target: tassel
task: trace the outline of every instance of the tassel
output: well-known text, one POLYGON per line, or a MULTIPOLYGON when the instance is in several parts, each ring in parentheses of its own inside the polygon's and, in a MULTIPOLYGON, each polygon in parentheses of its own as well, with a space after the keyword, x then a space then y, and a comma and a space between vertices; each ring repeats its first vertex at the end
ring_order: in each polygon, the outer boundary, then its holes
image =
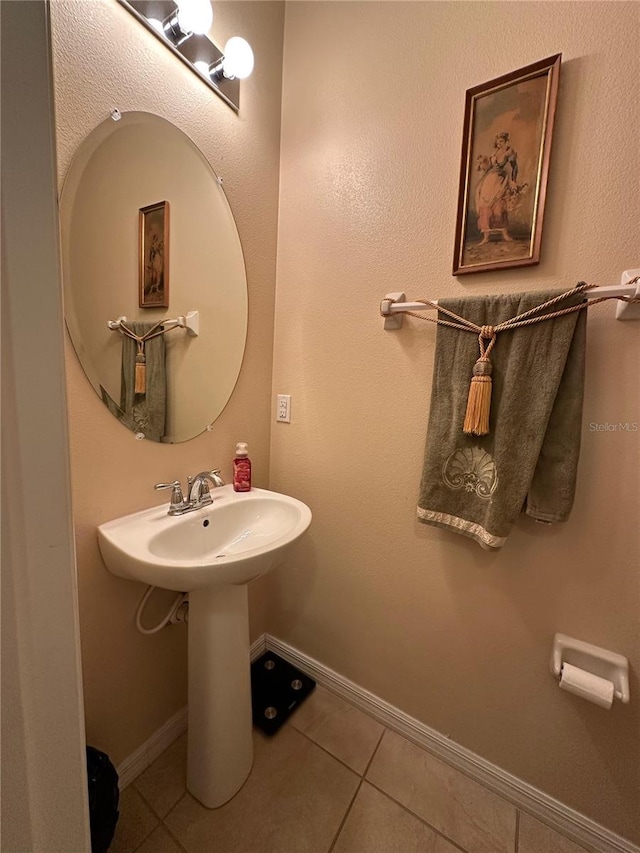
POLYGON ((135 361, 135 377, 134 394, 146 394, 146 358, 142 346, 140 346, 135 361))
POLYGON ((489 434, 489 422, 492 388, 492 381, 491 377, 492 365, 487 356, 482 356, 473 366, 473 376, 471 380, 463 429, 463 433, 481 436, 489 434))

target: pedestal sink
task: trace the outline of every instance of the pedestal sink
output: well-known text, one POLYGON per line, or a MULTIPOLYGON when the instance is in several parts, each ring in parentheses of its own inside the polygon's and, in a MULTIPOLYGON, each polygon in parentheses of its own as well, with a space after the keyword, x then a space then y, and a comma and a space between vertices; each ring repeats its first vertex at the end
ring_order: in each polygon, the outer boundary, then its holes
POLYGON ((266 573, 281 560, 285 549, 305 532, 311 521, 311 510, 303 503, 291 497, 261 489, 253 489, 248 493, 235 493, 230 485, 212 490, 213 504, 181 516, 167 516, 167 505, 143 511, 98 526, 99 547, 108 570, 121 577, 189 594, 188 689, 188 752, 187 789, 208 808, 220 807, 239 790, 251 770, 253 759, 247 582, 266 573))

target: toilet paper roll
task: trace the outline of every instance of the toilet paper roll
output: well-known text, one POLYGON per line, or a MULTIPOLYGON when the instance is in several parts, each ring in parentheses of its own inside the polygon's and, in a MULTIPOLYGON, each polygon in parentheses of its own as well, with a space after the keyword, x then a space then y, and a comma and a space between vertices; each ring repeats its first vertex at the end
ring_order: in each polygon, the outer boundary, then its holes
POLYGON ((614 686, 612 682, 567 663, 563 663, 559 687, 609 710, 612 705, 614 694, 614 686))

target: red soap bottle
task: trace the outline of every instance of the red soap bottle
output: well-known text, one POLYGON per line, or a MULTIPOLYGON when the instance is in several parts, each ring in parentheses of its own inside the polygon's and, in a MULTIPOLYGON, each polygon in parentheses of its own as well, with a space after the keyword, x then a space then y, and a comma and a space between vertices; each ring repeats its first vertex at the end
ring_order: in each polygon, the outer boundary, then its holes
POLYGON ((233 464, 233 484, 235 492, 247 492, 251 490, 251 462, 248 456, 247 442, 239 442, 236 447, 236 455, 233 464))

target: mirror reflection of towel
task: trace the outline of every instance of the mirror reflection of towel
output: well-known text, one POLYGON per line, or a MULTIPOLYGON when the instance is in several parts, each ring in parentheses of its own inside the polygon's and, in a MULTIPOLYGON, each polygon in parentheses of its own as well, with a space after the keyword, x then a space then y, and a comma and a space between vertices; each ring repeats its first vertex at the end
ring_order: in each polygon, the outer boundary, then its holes
MULTIPOLYGON (((120 419, 132 430, 143 433, 146 438, 160 442, 165 432, 166 410, 166 377, 165 344, 164 335, 159 335, 146 341, 144 346, 146 373, 146 389, 144 394, 135 394, 135 365, 138 349, 136 341, 126 335, 122 335, 122 346, 121 396, 120 407, 124 416, 120 419)), ((143 322, 127 324, 136 335, 141 336, 147 333, 156 324, 143 322)))
MULTIPOLYGON (((509 331, 499 332, 491 357, 493 385, 489 435, 479 437, 462 433, 472 368, 479 354, 476 335, 439 325, 437 331, 430 415, 417 514, 420 521, 469 536, 486 548, 500 548, 523 507, 530 517, 550 523, 567 520, 573 503, 581 434, 586 332, 586 310, 509 331)), ((534 293, 438 300, 443 307, 479 325, 497 325, 556 296, 558 292, 534 293)), ((577 294, 547 312, 584 301, 584 294, 577 294)))

